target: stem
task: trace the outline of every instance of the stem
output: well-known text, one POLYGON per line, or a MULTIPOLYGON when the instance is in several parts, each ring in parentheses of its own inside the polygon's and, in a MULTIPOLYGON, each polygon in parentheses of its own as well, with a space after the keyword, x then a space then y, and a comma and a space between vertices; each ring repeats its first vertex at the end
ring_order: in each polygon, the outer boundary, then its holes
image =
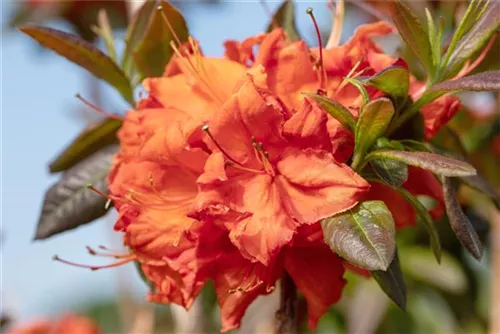
POLYGON ((296 334, 299 332, 298 328, 297 305, 297 292, 295 284, 289 274, 285 271, 281 280, 281 296, 280 307, 276 314, 276 332, 280 334, 296 334))
POLYGON ((491 283, 490 326, 489 333, 500 333, 500 256, 500 213, 493 207, 490 211, 490 215, 491 229, 490 234, 491 242, 491 283))

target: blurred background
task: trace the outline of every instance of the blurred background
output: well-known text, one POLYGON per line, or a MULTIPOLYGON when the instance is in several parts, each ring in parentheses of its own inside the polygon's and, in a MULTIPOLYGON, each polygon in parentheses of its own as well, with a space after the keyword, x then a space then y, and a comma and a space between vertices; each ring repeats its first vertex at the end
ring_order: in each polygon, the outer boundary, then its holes
MULTIPOLYGON (((120 235, 113 232, 114 214, 110 213, 103 219, 44 241, 32 241, 45 190, 59 177, 48 173, 47 163, 87 124, 100 118, 74 97, 78 92, 109 112, 124 113, 127 109, 120 97, 105 84, 95 81, 83 70, 49 51, 44 50, 27 37, 9 27, 9 23, 18 15, 22 2, 1 0, 1 7, 1 131, 1 208, 1 313, 15 322, 29 321, 38 317, 52 317, 69 311, 89 315, 108 333, 121 333, 130 326, 135 314, 145 307, 143 303, 147 290, 133 265, 107 270, 93 271, 66 266, 51 259, 55 254, 79 263, 100 264, 100 259, 88 255, 85 246, 105 245, 115 249, 121 249, 120 235)), ((463 193, 464 206, 487 245, 487 251, 481 263, 475 262, 462 251, 445 221, 438 223, 446 252, 441 266, 436 264, 428 247, 425 231, 400 231, 399 236, 400 258, 407 259, 402 264, 409 292, 407 314, 393 306, 373 281, 349 273, 347 290, 343 298, 320 323, 318 332, 383 333, 482 333, 488 332, 491 277, 489 235, 492 210, 486 199, 470 190, 463 193)), ((184 14, 191 33, 200 43, 204 54, 222 57, 224 39, 240 40, 266 30, 272 13, 280 6, 280 2, 270 1, 264 6, 258 1, 185 1, 174 3, 184 14)), ((499 185, 500 130, 498 94, 483 93, 462 95, 465 107, 449 125, 458 134, 477 167, 483 171, 494 184, 499 185)), ((307 7, 312 6, 326 38, 331 26, 331 15, 325 2, 296 1, 297 28, 311 45, 317 45, 312 23, 305 13, 307 7)), ((342 39, 346 40, 358 25, 384 15, 384 9, 375 2, 370 2, 377 11, 371 12, 361 5, 348 4, 342 39)), ((204 331, 216 332, 218 328, 214 298, 209 286, 203 294, 204 331)), ((463 2, 445 1, 445 5, 432 2, 428 6, 446 17, 449 32, 455 23, 455 13, 463 9, 463 2)), ((166 307, 157 307, 157 333, 173 331, 173 318, 181 319, 183 315, 173 313, 166 307)), ((84 33, 66 19, 52 19, 43 23, 63 30, 84 33)), ((481 68, 499 69, 498 40, 481 68)), ((124 29, 117 29, 117 46, 123 48, 124 29)), ((394 53, 398 39, 384 43, 394 53)), ((425 6, 424 0, 413 4, 421 11, 425 6)), ((259 317, 249 314, 249 321, 258 322, 259 317)), ((254 325, 246 332, 259 332, 254 325)))

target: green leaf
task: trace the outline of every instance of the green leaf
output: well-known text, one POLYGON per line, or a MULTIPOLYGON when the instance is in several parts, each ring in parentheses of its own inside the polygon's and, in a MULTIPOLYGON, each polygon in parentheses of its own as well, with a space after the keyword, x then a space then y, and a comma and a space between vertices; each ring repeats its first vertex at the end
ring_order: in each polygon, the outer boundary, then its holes
POLYGON ((426 248, 419 246, 408 246, 400 249, 400 253, 403 259, 402 268, 404 273, 421 282, 432 285, 444 291, 456 294, 461 294, 465 292, 467 288, 467 278, 461 265, 453 256, 446 252, 442 252, 442 259, 440 265, 433 260, 433 254, 426 248))
POLYGON ((490 183, 481 176, 479 175, 470 176, 462 177, 459 179, 468 186, 477 190, 483 193, 489 197, 493 200, 498 210, 500 210, 500 192, 490 183))
POLYGON ((107 177, 112 161, 113 156, 118 152, 119 145, 112 145, 98 152, 82 161, 64 173, 60 180, 46 192, 41 214, 36 231, 35 240, 45 239, 62 232, 73 229, 90 222, 104 215, 108 210, 106 206, 107 199, 86 188, 90 182, 95 188, 104 193, 107 193, 107 177))
POLYGON ((408 178, 408 168, 406 164, 398 161, 386 159, 375 159, 370 161, 370 165, 377 176, 388 184, 394 187, 398 187, 404 184, 408 178))
POLYGON ((130 77, 132 77, 134 66, 134 58, 133 56, 138 45, 143 39, 153 12, 157 6, 156 1, 152 0, 149 0, 144 2, 144 3, 136 13, 132 19, 131 23, 128 27, 125 39, 126 47, 122 59, 121 66, 126 74, 130 77))
POLYGON ((419 221, 423 223, 429 235, 430 240, 430 244, 434 254, 434 256, 438 263, 442 262, 441 261, 441 256, 442 252, 441 248, 441 244, 438 232, 432 218, 427 210, 421 202, 404 188, 401 187, 396 189, 414 208, 418 215, 419 221))
POLYGON ((391 139, 407 140, 407 139, 419 141, 423 141, 425 136, 425 121, 423 115, 417 108, 414 113, 412 112, 408 112, 412 109, 408 110, 405 110, 399 118, 395 118, 394 122, 392 123, 387 132, 390 136, 391 139))
POLYGON ((441 52, 441 41, 436 39, 437 34, 437 30, 432 15, 427 7, 426 6, 425 11, 428 27, 428 34, 430 46, 431 48, 432 60, 434 68, 435 68, 439 65, 439 61, 441 52))
POLYGON ((63 56, 72 62, 82 67, 97 77, 107 82, 112 86, 132 105, 134 105, 133 92, 129 81, 127 77, 111 58, 106 55, 92 44, 80 38, 76 35, 49 28, 34 26, 25 26, 18 29, 22 32, 25 33, 43 46, 48 48, 63 56))
POLYGON ((135 51, 135 59, 139 69, 143 77, 159 77, 163 75, 165 68, 174 52, 170 44, 171 41, 177 44, 175 34, 182 44, 187 41, 189 36, 187 26, 182 14, 169 3, 165 1, 161 1, 159 6, 154 10, 146 31, 141 41, 138 45, 135 51))
POLYGON ((93 26, 92 29, 96 35, 100 36, 103 40, 105 44, 109 57, 115 62, 117 61, 117 55, 115 46, 114 37, 111 26, 110 25, 108 16, 105 10, 101 9, 98 14, 98 26, 93 26))
POLYGON ((438 84, 432 87, 431 90, 433 92, 440 93, 441 95, 447 92, 460 91, 500 91, 500 71, 488 71, 453 80, 445 81, 438 84))
POLYGON ((432 74, 434 69, 433 65, 431 46, 429 42, 428 36, 421 23, 411 10, 400 0, 390 1, 390 9, 392 18, 402 38, 412 51, 418 58, 426 69, 432 74))
POLYGON ((466 61, 471 59, 475 53, 479 50, 486 44, 493 34, 500 27, 500 2, 496 1, 489 1, 487 6, 481 8, 482 15, 474 24, 468 32, 457 42, 456 47, 450 46, 449 61, 445 63, 445 68, 443 78, 446 79, 455 76, 463 66, 466 61))
POLYGON ((463 161, 454 159, 441 155, 425 152, 413 152, 389 150, 379 150, 371 152, 367 157, 367 160, 377 159, 390 159, 400 161, 410 165, 429 170, 436 174, 452 177, 457 177, 475 175, 477 173, 474 167, 463 161))
POLYGON ((278 27, 282 27, 287 34, 289 39, 292 41, 300 40, 301 39, 300 35, 296 26, 295 17, 295 13, 294 4, 292 0, 285 0, 275 13, 272 20, 267 29, 267 33, 278 27))
POLYGON ((452 229, 460 242, 471 255, 478 260, 482 259, 483 247, 477 233, 469 220, 462 210, 461 206, 455 196, 456 190, 456 186, 451 178, 443 177, 443 190, 446 212, 452 229))
POLYGON ((358 121, 356 125, 355 136, 355 144, 352 168, 354 169, 361 164, 366 153, 379 137, 383 135, 389 125, 394 114, 394 108, 392 102, 386 98, 380 98, 367 104, 362 107, 358 121))
POLYGON ((65 148, 61 154, 52 162, 50 164, 49 168, 51 173, 63 171, 73 166, 90 155, 111 144, 117 141, 116 133, 123 123, 118 120, 110 119, 106 119, 94 125, 90 126, 77 136, 69 146, 65 148))
POLYGON ((347 129, 354 131, 356 125, 356 121, 354 117, 349 110, 336 101, 327 98, 321 95, 308 93, 303 94, 311 98, 319 104, 319 106, 327 112, 334 118, 338 121, 347 129))
POLYGON ((406 101, 408 97, 409 83, 409 72, 405 68, 398 66, 392 66, 371 77, 362 81, 367 84, 376 88, 389 95, 394 99, 395 103, 398 107, 403 106, 406 101))
POLYGON ((376 270, 378 271, 371 271, 371 274, 381 288, 392 301, 403 310, 407 309, 406 308, 406 303, 407 297, 406 286, 401 269, 397 251, 396 249, 394 257, 386 271, 376 270))
POLYGON ((321 224, 323 231, 325 241, 333 251, 354 265, 371 270, 386 270, 394 257, 395 247, 395 227, 393 218, 391 213, 382 201, 366 201, 345 212, 323 220, 321 224))

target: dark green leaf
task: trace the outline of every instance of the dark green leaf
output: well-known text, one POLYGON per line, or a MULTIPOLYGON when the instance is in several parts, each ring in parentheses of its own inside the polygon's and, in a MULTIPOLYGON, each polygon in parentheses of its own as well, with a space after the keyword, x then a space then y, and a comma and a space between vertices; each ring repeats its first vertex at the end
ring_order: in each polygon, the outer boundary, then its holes
POLYGON ((397 66, 393 66, 388 68, 377 74, 371 77, 364 80, 365 83, 376 88, 389 95, 393 98, 397 106, 402 106, 405 102, 408 97, 409 83, 409 72, 405 68, 397 66))
POLYGON ((105 147, 117 141, 116 133, 121 126, 122 122, 118 120, 110 119, 105 119, 97 124, 93 125, 86 129, 67 147, 64 150, 49 166, 50 172, 53 173, 63 171, 71 167, 83 159, 105 147))
POLYGON ((375 159, 370 161, 370 165, 375 173, 379 177, 391 186, 398 187, 405 183, 408 177, 408 168, 406 164, 395 160, 385 159, 375 159))
POLYGON ((421 23, 417 17, 413 13, 401 0, 390 1, 391 16, 400 34, 405 42, 422 63, 425 68, 429 71, 433 71, 433 66, 431 46, 429 42, 428 36, 421 23))
POLYGON ((157 6, 156 1, 152 0, 149 0, 144 2, 144 3, 136 13, 133 18, 131 23, 128 28, 125 39, 126 47, 122 59, 121 66, 127 75, 132 76, 134 65, 134 58, 133 56, 137 46, 142 41, 151 18, 153 12, 157 6))
POLYGON ((389 150, 378 150, 370 153, 367 159, 371 160, 376 158, 381 159, 390 159, 400 161, 410 165, 429 170, 436 174, 453 177, 457 177, 474 175, 477 173, 474 167, 463 161, 432 153, 424 152, 413 152, 389 150))
POLYGON ((101 9, 98 14, 98 26, 93 26, 92 29, 96 35, 100 36, 103 40, 105 44, 109 56, 112 60, 116 62, 117 58, 116 50, 115 46, 114 37, 111 26, 110 25, 108 16, 105 10, 101 9))
POLYGON ((316 94, 304 93, 304 95, 308 96, 317 102, 320 106, 323 109, 327 112, 334 118, 337 120, 347 129, 354 131, 356 125, 356 121, 354 117, 351 112, 339 103, 333 100, 327 98, 323 96, 316 94))
POLYGON ((453 80, 442 82, 432 87, 431 91, 436 92, 442 93, 454 91, 500 91, 500 71, 488 71, 453 80))
POLYGON ((181 43, 188 41, 188 31, 186 23, 181 13, 169 3, 165 1, 161 1, 159 6, 154 10, 143 38, 135 50, 135 59, 139 69, 142 73, 142 77, 159 77, 163 75, 165 68, 174 52, 170 44, 171 40, 176 44, 176 38, 170 28, 175 32, 181 43))
POLYGON ((455 76, 463 66, 466 61, 471 59, 475 53, 483 47, 488 41, 496 30, 500 25, 500 2, 496 1, 489 1, 487 8, 481 8, 483 14, 474 24, 468 32, 457 42, 456 47, 453 48, 446 66, 443 78, 446 79, 455 76))
POLYGON ((500 210, 500 192, 489 182, 479 175, 474 175, 472 176, 468 176, 460 178, 462 182, 471 187, 483 193, 489 197, 493 200, 497 208, 500 210))
POLYGON ((394 257, 386 271, 376 270, 378 271, 371 271, 371 274, 377 282, 381 288, 392 301, 403 310, 405 310, 406 306, 407 295, 406 291, 406 287, 400 265, 398 255, 396 250, 394 256, 394 257))
POLYGON ((20 31, 30 36, 43 46, 48 48, 63 56, 72 62, 82 67, 97 77, 107 82, 118 91, 119 91, 126 101, 133 105, 134 104, 133 93, 130 83, 127 77, 111 58, 106 55, 92 44, 82 39, 76 35, 49 28, 34 26, 25 26, 20 28, 20 31))
POLYGON ((267 33, 278 27, 282 27, 287 34, 289 39, 293 41, 301 39, 296 26, 295 17, 295 13, 294 4, 292 0, 285 0, 281 6, 278 9, 274 15, 272 20, 267 29, 267 33))
POLYGON ((333 251, 354 265, 371 270, 386 270, 394 257, 395 245, 395 230, 394 221, 391 213, 382 201, 366 201, 345 212, 323 220, 321 224, 323 231, 325 241, 333 251))
POLYGON ((389 128, 386 134, 389 134, 391 139, 399 139, 397 140, 410 139, 419 141, 423 141, 425 136, 425 122, 422 114, 414 104, 408 109, 404 110, 400 117, 396 118, 389 128))
POLYGON ((398 192, 412 205, 417 213, 419 221, 423 223, 429 234, 431 248, 438 263, 440 263, 441 259, 441 244, 438 232, 435 225, 433 220, 429 213, 422 203, 405 189, 403 188, 397 188, 398 192))
POLYGON ((98 152, 82 161, 64 173, 59 181, 46 192, 40 218, 38 223, 35 240, 45 239, 62 232, 73 229, 90 222, 104 215, 109 210, 105 207, 107 200, 86 187, 90 182, 95 188, 104 193, 107 193, 107 177, 114 154, 118 152, 119 147, 116 145, 112 145, 98 152))
POLYGON ((355 144, 353 162, 353 169, 360 165, 366 153, 379 137, 383 135, 389 125, 394 114, 394 108, 392 102, 386 98, 380 98, 367 104, 362 107, 358 121, 356 125, 355 136, 355 144))
POLYGON ((446 212, 452 229, 460 242, 468 251, 472 256, 478 260, 482 259, 483 247, 477 233, 469 220, 462 210, 461 206, 455 196, 456 190, 456 186, 451 178, 443 177, 443 190, 446 212))

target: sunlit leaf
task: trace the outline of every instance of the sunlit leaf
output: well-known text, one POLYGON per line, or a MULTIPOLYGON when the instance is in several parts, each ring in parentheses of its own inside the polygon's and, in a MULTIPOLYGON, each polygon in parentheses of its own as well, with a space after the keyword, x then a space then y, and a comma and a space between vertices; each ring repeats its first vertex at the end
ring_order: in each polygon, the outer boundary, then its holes
POLYGON ((354 265, 371 270, 386 270, 394 257, 395 245, 395 227, 393 218, 391 213, 382 201, 366 201, 345 212, 323 220, 321 224, 323 231, 325 241, 333 251, 354 265))
POLYGON ((73 229, 90 222, 104 215, 108 210, 106 206, 107 199, 95 193, 86 187, 90 182, 96 189, 104 193, 107 193, 107 178, 113 157, 118 151, 119 147, 116 145, 112 145, 96 153, 82 161, 65 172, 59 181, 55 184, 46 192, 41 214, 36 231, 35 240, 45 239, 62 232, 73 229))
POLYGON ((267 29, 267 33, 278 27, 282 27, 287 34, 290 40, 294 41, 301 39, 300 35, 296 26, 295 17, 295 11, 294 4, 292 0, 285 0, 275 13, 272 20, 267 29))
POLYGON ((165 67, 170 59, 174 52, 170 44, 172 41, 177 44, 175 34, 181 43, 188 41, 188 31, 186 23, 181 13, 169 3, 163 0, 153 12, 146 31, 143 37, 135 50, 135 60, 138 68, 142 73, 143 77, 160 77, 164 73, 165 67))
POLYGON ((406 293, 406 287, 400 265, 398 253, 399 252, 395 251, 394 257, 386 271, 376 270, 378 271, 371 271, 371 274, 377 282, 381 288, 392 301, 403 310, 407 309, 406 308, 406 302, 407 298, 406 293))
POLYGON ((451 178, 443 177, 443 190, 446 212, 452 229, 460 242, 471 255, 478 260, 481 259, 483 251, 483 246, 473 226, 463 211, 458 201, 455 196, 456 190, 456 186, 451 178))
POLYGON ((474 167, 464 161, 453 159, 449 157, 432 153, 424 152, 413 152, 389 150, 378 150, 370 153, 367 159, 371 160, 374 159, 390 159, 400 161, 410 165, 429 170, 436 174, 452 177, 457 177, 474 175, 477 173, 474 167))
POLYGON ((73 166, 90 155, 111 144, 117 141, 116 133, 121 126, 122 122, 118 120, 110 119, 106 119, 98 123, 87 128, 75 138, 69 146, 65 148, 61 154, 49 165, 50 172, 53 173, 63 171, 73 166))
POLYGON ((360 164, 366 153, 379 137, 383 135, 389 125, 394 114, 394 108, 392 102, 386 98, 379 98, 362 107, 358 121, 356 125, 355 136, 355 144, 353 162, 353 169, 360 164))
POLYGON ((428 71, 433 71, 433 66, 431 46, 429 42, 427 33, 422 26, 421 22, 419 20, 409 7, 400 0, 390 1, 391 16, 401 36, 412 51, 422 63, 428 71))
POLYGON ((364 80, 363 81, 367 84, 374 87, 391 96, 394 100, 398 107, 403 105, 408 97, 409 83, 409 72, 405 68, 397 66, 393 66, 388 68, 377 74, 371 77, 364 80))
POLYGON ((453 80, 442 82, 432 87, 431 91, 443 94, 447 92, 458 91, 500 91, 500 71, 488 71, 453 80))
POLYGON ((349 110, 336 101, 332 100, 320 95, 316 94, 304 93, 304 95, 308 96, 317 102, 320 106, 323 109, 327 112, 334 118, 337 120, 347 129, 354 131, 356 125, 356 121, 354 117, 349 110))
POLYGON ((20 28, 20 31, 31 37, 43 46, 52 50, 76 64, 82 67, 97 77, 107 82, 118 91, 119 91, 126 101, 133 105, 134 104, 133 93, 130 83, 127 77, 111 58, 106 55, 92 44, 82 39, 76 35, 50 28, 34 26, 25 26, 20 28))

